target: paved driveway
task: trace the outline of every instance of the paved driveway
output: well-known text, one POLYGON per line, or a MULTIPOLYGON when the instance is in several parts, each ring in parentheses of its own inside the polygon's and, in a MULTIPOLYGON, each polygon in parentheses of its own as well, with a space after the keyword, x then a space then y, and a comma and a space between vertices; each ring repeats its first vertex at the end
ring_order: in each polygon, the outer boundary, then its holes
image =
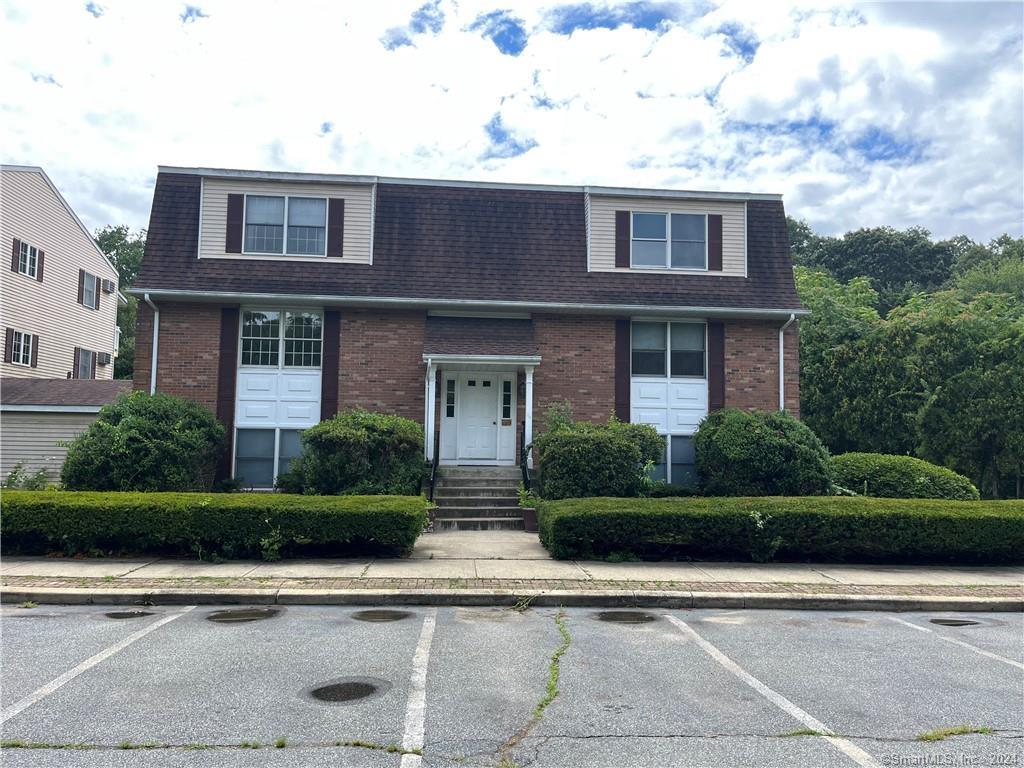
POLYGON ((2 608, 2 736, 16 743, 1 751, 4 766, 585 766, 850 766, 950 764, 957 765, 1024 765, 1024 618, 1019 614, 982 614, 952 617, 912 614, 709 610, 650 612, 648 623, 609 622, 584 609, 414 608, 396 621, 359 621, 356 608, 290 607, 256 621, 217 623, 207 620, 218 608, 148 608, 150 615, 126 619, 108 618, 103 607, 2 608), (965 725, 992 732, 918 742, 918 734, 965 725), (327 683, 333 696, 370 695, 346 701, 319 701, 310 691, 327 683), (932 618, 957 618, 977 623, 956 627, 934 624, 932 618))

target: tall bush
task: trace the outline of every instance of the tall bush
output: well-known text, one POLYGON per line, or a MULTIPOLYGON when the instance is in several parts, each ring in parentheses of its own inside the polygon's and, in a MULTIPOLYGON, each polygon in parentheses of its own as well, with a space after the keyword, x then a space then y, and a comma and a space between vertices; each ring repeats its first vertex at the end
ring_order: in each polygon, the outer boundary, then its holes
POLYGON ((356 409, 343 412, 304 431, 301 436, 304 451, 292 464, 289 471, 278 478, 279 488, 290 492, 325 495, 346 494, 376 494, 417 495, 428 470, 423 457, 423 431, 421 425, 408 418, 356 409))
POLYGON ((734 496, 788 496, 821 495, 828 493, 831 486, 831 467, 828 452, 812 430, 789 414, 782 412, 749 412, 736 409, 723 409, 711 413, 700 425, 694 439, 697 471, 707 495, 734 496))
POLYGON ((136 392, 121 396, 115 403, 102 407, 96 421, 70 444, 61 474, 62 484, 69 490, 125 491, 183 491, 208 490, 212 485, 214 469, 224 447, 224 429, 208 409, 193 402, 168 395, 136 392))
POLYGON ((870 453, 846 453, 832 459, 836 484, 864 495, 892 498, 926 498, 960 500, 978 500, 979 490, 965 477, 949 469, 913 457, 870 453))

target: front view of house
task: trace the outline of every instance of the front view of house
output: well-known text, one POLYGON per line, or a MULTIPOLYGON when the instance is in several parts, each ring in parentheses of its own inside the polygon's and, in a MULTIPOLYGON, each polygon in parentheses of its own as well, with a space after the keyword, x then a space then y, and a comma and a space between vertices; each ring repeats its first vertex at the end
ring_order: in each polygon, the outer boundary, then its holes
POLYGON ((783 205, 778 195, 415 180, 376 177, 180 168, 159 169, 143 266, 133 291, 139 298, 134 387, 187 397, 211 408, 227 428, 231 447, 219 472, 252 488, 269 488, 300 450, 299 432, 342 409, 357 407, 407 416, 424 424, 426 458, 444 465, 516 465, 551 405, 569 403, 576 418, 603 421, 613 414, 622 420, 652 424, 667 440, 658 476, 678 484, 692 477, 692 434, 709 410, 724 407, 799 410, 796 318, 805 313, 794 290, 783 205))

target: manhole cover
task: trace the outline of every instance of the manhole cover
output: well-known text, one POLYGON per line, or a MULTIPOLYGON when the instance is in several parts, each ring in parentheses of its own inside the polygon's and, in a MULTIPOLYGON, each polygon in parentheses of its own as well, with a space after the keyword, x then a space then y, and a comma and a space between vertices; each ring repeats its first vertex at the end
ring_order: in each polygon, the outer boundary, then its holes
POLYGON ((245 609, 230 609, 215 611, 206 616, 207 620, 218 623, 240 623, 256 621, 271 618, 279 614, 282 610, 278 608, 249 608, 245 609))
POLYGON ((343 678, 331 681, 318 686, 309 691, 309 695, 316 701, 331 704, 349 704, 380 695, 390 690, 391 684, 384 680, 365 677, 357 678, 343 678))
POLYGON ((649 623, 655 621, 655 617, 647 613, 632 611, 605 611, 597 613, 597 618, 602 621, 608 622, 630 624, 640 624, 649 623))
POLYGON ((108 612, 104 614, 107 618, 116 619, 133 619, 153 615, 153 612, 138 610, 133 610, 129 611, 120 611, 108 612))
POLYGON ((359 611, 352 614, 352 618, 359 621, 370 622, 376 623, 398 621, 410 617, 412 614, 408 611, 383 609, 372 609, 359 611))
POLYGON ((945 626, 957 627, 977 625, 981 622, 972 620, 962 619, 938 618, 930 620, 930 623, 945 626))

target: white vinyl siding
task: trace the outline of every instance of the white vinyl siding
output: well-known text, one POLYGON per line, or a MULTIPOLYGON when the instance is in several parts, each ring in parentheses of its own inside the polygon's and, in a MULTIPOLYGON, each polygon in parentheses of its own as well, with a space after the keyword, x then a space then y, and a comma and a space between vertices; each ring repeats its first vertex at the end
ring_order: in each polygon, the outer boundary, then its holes
MULTIPOLYGON (((80 269, 117 284, 118 274, 95 248, 92 240, 70 213, 42 175, 35 170, 3 168, 0 189, 0 250, 5 277, 0 280, 0 302, 4 319, 1 327, 13 327, 41 338, 37 367, 27 368, 0 361, 0 376, 64 379, 72 371, 75 347, 105 352, 115 357, 117 350, 113 345, 117 305, 116 294, 103 294, 98 311, 87 308, 76 301, 80 269), (14 238, 29 243, 46 255, 42 282, 17 275, 10 268, 14 238)), ((114 365, 97 366, 97 378, 112 379, 114 365)))
POLYGON ((5 479, 17 463, 21 462, 29 475, 41 468, 46 470, 49 479, 54 482, 58 480, 67 450, 66 444, 86 429, 98 416, 94 413, 70 413, 14 412, 6 411, 2 413, 3 428, 0 432, 0 476, 5 479))
MULTIPOLYGON (((595 271, 627 271, 627 268, 615 268, 615 211, 626 211, 695 214, 716 214, 722 216, 722 273, 712 271, 711 274, 746 276, 746 204, 741 201, 715 201, 658 199, 604 196, 591 193, 589 197, 589 214, 587 225, 589 236, 590 270, 595 271)), ((643 273, 672 274, 707 274, 705 269, 690 269, 643 267, 643 273)))
POLYGON ((229 254, 225 252, 228 194, 244 194, 252 196, 289 196, 326 199, 335 198, 344 199, 343 259, 345 263, 371 263, 371 251, 373 203, 373 185, 300 183, 204 177, 200 219, 199 258, 263 259, 290 259, 323 261, 324 255, 229 254))

